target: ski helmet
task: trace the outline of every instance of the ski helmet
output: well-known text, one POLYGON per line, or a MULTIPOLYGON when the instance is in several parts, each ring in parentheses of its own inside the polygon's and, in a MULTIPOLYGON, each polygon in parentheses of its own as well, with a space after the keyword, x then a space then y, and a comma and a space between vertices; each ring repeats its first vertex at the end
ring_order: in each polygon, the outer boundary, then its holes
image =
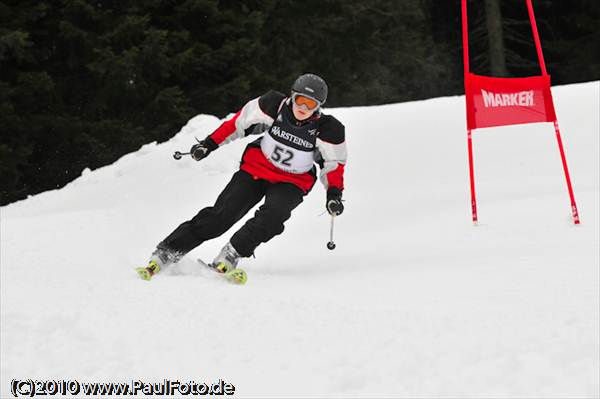
POLYGON ((302 94, 315 99, 321 103, 319 104, 324 104, 327 98, 328 92, 328 87, 325 81, 320 77, 314 74, 307 73, 300 76, 296 79, 291 88, 292 93, 297 93, 302 94))

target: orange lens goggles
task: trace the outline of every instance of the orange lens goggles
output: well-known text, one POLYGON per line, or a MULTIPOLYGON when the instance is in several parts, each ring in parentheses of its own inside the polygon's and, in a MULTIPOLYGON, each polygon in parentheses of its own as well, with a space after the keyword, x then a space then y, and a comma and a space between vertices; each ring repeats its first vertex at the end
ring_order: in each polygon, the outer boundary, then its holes
POLYGON ((304 96, 305 95, 296 94, 294 97, 294 101, 297 106, 306 105, 307 108, 311 110, 316 108, 319 106, 319 102, 317 100, 304 96))

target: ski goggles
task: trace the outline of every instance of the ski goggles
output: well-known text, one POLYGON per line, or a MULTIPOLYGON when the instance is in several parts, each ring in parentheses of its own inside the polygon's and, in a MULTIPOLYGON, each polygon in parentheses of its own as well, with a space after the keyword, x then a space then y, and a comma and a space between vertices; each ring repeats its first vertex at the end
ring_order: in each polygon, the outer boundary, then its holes
POLYGON ((317 108, 322 104, 317 100, 315 99, 302 94, 294 93, 292 97, 293 100, 296 105, 299 106, 305 105, 307 109, 312 110, 317 108))

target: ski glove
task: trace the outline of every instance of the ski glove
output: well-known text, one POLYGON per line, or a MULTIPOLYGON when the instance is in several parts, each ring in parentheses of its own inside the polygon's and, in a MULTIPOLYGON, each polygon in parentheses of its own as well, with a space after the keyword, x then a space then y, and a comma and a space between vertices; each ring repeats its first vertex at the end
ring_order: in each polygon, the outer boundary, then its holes
POLYGON ((341 215, 344 210, 344 206, 342 200, 342 191, 337 188, 331 187, 327 192, 327 197, 326 208, 329 214, 334 216, 341 215))
POLYGON ((199 161, 207 157, 209 154, 211 152, 219 146, 210 138, 206 139, 201 141, 191 147, 190 152, 191 157, 195 160, 199 161))

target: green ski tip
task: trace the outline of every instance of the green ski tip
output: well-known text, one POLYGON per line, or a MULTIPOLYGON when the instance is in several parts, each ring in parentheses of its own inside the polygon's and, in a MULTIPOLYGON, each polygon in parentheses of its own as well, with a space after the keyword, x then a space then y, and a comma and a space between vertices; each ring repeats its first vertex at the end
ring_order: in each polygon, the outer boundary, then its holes
POLYGON ((247 275, 245 271, 241 269, 234 269, 230 271, 229 271, 224 274, 224 277, 230 282, 236 284, 242 285, 246 283, 247 281, 247 275))
POLYGON ((144 267, 139 267, 134 270, 138 273, 138 274, 140 278, 144 280, 149 281, 151 280, 152 275, 148 269, 144 267))
POLYGON ((147 267, 139 267, 135 269, 138 274, 143 280, 150 281, 153 275, 159 272, 160 270, 160 266, 156 263, 157 262, 153 260, 151 261, 150 261, 147 267))

